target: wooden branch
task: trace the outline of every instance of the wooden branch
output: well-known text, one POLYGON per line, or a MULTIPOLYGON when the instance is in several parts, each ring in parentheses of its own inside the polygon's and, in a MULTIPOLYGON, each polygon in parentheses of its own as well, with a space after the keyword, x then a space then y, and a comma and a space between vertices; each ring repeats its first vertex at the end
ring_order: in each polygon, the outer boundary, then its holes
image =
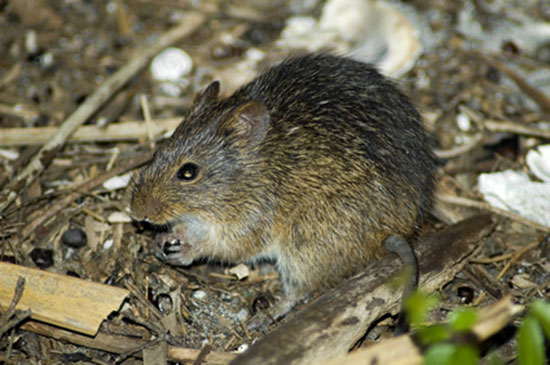
MULTIPOLYGON (((383 364, 401 364, 416 365, 422 364, 423 359, 420 350, 410 335, 404 335, 380 342, 367 348, 358 350, 346 356, 323 363, 322 365, 344 365, 383 364)), ((480 343, 501 330, 511 322, 519 313, 523 311, 523 306, 514 304, 511 297, 507 296, 498 301, 480 309, 478 315, 478 321, 470 331, 480 343)))
POLYGON ((494 213, 530 227, 545 232, 550 233, 550 227, 545 226, 510 211, 495 207, 487 203, 471 199, 448 194, 436 193, 435 196, 436 200, 440 202, 458 205, 488 211, 494 213))
POLYGON ((162 35, 152 44, 135 52, 125 66, 108 79, 75 110, 63 123, 57 132, 39 151, 28 164, 5 188, 0 195, 0 212, 4 211, 16 198, 21 190, 29 186, 49 164, 59 149, 63 146, 70 135, 91 116, 116 92, 123 86, 138 72, 147 65, 150 59, 163 49, 196 30, 203 22, 205 17, 198 13, 190 13, 183 23, 162 35))
POLYGON ((99 326, 106 316, 119 308, 122 302, 129 292, 127 290, 72 277, 7 263, 0 262, 0 305, 7 306, 11 300, 18 277, 23 277, 26 282, 24 291, 16 308, 32 310, 31 318, 36 319, 90 335, 96 334, 99 326))
MULTIPOLYGON (((21 326, 21 329, 27 331, 60 340, 69 342, 77 345, 99 350, 117 354, 121 354, 126 353, 147 343, 149 341, 131 337, 105 333, 101 331, 94 337, 83 335, 34 321, 31 321, 21 326)), ((168 346, 168 359, 177 362, 187 362, 196 360, 199 356, 200 350, 189 349, 173 346, 168 346)), ((204 364, 226 364, 230 361, 235 358, 236 354, 213 351, 207 354, 203 360, 204 364)), ((138 356, 141 354, 137 353, 134 355, 138 356)))
MULTIPOLYGON (((397 312, 400 306, 402 291, 391 287, 388 283, 389 279, 398 273, 401 267, 397 258, 388 255, 368 267, 364 272, 349 279, 345 283, 325 294, 253 345, 244 353, 235 359, 231 364, 303 364, 318 363, 336 357, 345 355, 349 349, 365 332, 369 325, 384 314, 397 312)), ((480 215, 453 225, 420 240, 415 247, 420 269, 420 287, 428 292, 436 290, 450 280, 461 270, 467 259, 480 240, 491 232, 495 225, 490 215, 480 215)))
MULTIPOLYGON (((112 123, 104 127, 93 125, 87 125, 78 127, 75 131, 66 141, 67 143, 82 142, 134 141, 149 136, 145 121, 126 121, 128 122, 112 123)), ((19 128, 0 128, 0 146, 39 145, 45 143, 53 137, 60 128, 55 126, 51 127, 19 128)), ((154 131, 156 135, 175 130, 183 118, 167 118, 165 119, 150 120, 155 127, 154 131)))
POLYGON ((488 119, 483 121, 483 124, 486 129, 492 132, 508 133, 521 135, 531 137, 535 137, 545 139, 550 139, 550 131, 537 128, 530 127, 509 121, 501 121, 488 119))

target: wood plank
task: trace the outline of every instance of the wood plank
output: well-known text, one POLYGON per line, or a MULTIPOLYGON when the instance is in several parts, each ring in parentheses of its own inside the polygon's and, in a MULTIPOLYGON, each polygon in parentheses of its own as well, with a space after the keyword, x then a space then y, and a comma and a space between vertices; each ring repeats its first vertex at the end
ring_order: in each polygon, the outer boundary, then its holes
POLYGON ((125 297, 129 294, 128 290, 59 274, 12 264, 0 262, 0 305, 6 309, 11 303, 18 277, 24 277, 26 281, 22 297, 16 308, 24 310, 31 309, 32 313, 31 318, 89 335, 95 335, 102 321, 113 311, 118 310, 125 297))

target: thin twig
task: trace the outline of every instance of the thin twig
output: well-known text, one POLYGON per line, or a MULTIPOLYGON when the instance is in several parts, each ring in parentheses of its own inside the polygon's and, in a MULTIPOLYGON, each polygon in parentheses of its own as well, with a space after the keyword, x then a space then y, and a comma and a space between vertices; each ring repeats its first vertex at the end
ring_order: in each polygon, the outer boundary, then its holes
POLYGON ((5 322, 15 313, 15 309, 18 303, 22 296, 25 284, 25 278, 21 277, 19 277, 17 281, 16 286, 12 300, 12 301, 6 312, 1 315, 3 316, 0 316, 0 323, 5 322))
POLYGON ((534 101, 538 104, 543 111, 550 114, 550 100, 544 93, 530 85, 525 78, 520 75, 513 70, 509 67, 503 62, 495 58, 491 57, 487 55, 482 55, 483 59, 484 59, 491 65, 496 68, 507 76, 526 94, 534 101))
POLYGON ((459 146, 446 150, 434 150, 435 155, 440 158, 447 159, 457 157, 466 153, 472 150, 481 144, 484 140, 484 135, 480 133, 475 135, 474 135, 472 139, 467 143, 463 145, 459 146))
POLYGON ((74 189, 75 191, 64 196, 54 204, 43 214, 39 216, 22 230, 20 240, 23 240, 39 226, 43 224, 47 220, 69 205, 83 193, 95 188, 107 180, 139 166, 150 160, 153 153, 152 151, 148 151, 130 159, 123 164, 92 179, 85 182, 74 189))
POLYGON ((157 338, 155 339, 150 341, 139 345, 134 348, 127 351, 121 354, 116 357, 114 363, 120 363, 138 352, 140 352, 149 347, 154 346, 161 342, 162 340, 161 338, 157 338))
POLYGON ((541 231, 546 232, 550 232, 550 227, 548 227, 532 221, 517 214, 507 211, 503 209, 497 208, 485 203, 471 199, 445 194, 436 194, 436 199, 437 199, 443 202, 469 207, 490 211, 518 222, 534 228, 541 231))
POLYGON ((17 281, 12 301, 7 311, 0 316, 0 337, 8 330, 27 318, 31 316, 31 309, 23 310, 17 310, 15 309, 21 298, 22 297, 25 285, 25 280, 23 277, 19 277, 17 281))
POLYGON ((500 132, 509 133, 545 139, 550 139, 550 130, 546 130, 524 126, 520 124, 509 121, 502 121, 492 120, 488 119, 483 121, 483 123, 486 129, 492 132, 500 132))
POLYGON ((145 122, 146 129, 147 133, 147 136, 149 140, 149 145, 151 149, 154 149, 155 145, 154 136, 154 125, 152 122, 151 114, 146 95, 142 94, 140 98, 140 102, 145 122))
MULTIPOLYGON (((146 125, 142 119, 122 122, 112 123, 106 126, 88 125, 81 126, 77 128, 73 135, 72 134, 65 143, 86 142, 133 141, 149 137, 146 129, 146 125)), ((60 127, 50 126, 44 127, 22 128, 0 128, 0 146, 18 146, 39 145, 45 143, 55 135, 60 127)), ((182 116, 173 118, 154 119, 150 121, 154 126, 153 130, 159 133, 163 133, 174 130, 182 120, 182 116)))
POLYGON ((193 363, 193 365, 201 365, 205 359, 208 354, 212 351, 212 346, 209 344, 205 344, 201 349, 197 357, 193 363))
MULTIPOLYGON (((505 265, 496 277, 497 281, 501 279, 513 264, 524 254, 528 251, 540 245, 542 241, 538 240, 528 245, 524 246, 516 251, 511 258, 505 265)), ((486 294, 483 291, 472 303, 473 306, 477 306, 484 298, 486 294)))
POLYGON ((121 88, 138 72, 147 65, 150 59, 163 49, 196 30, 203 22, 205 17, 198 13, 190 13, 183 23, 160 36, 156 42, 134 53, 125 66, 123 67, 105 82, 78 107, 63 123, 61 127, 57 132, 39 151, 28 164, 5 188, 0 196, 0 212, 4 211, 16 198, 21 191, 33 183, 36 179, 49 164, 57 152, 65 143, 67 139, 77 128, 85 122, 116 92, 121 88))
POLYGON ((145 307, 149 309, 154 316, 160 321, 163 317, 162 313, 151 303, 139 289, 136 285, 129 281, 128 280, 125 284, 126 287, 145 307))

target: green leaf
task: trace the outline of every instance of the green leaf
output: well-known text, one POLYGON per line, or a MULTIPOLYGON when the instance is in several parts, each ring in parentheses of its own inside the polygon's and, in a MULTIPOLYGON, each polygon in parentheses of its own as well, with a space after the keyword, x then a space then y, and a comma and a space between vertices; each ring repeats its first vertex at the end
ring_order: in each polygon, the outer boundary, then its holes
POLYGON ((538 321, 544 332, 546 336, 546 338, 550 340, 550 303, 540 300, 536 300, 531 303, 530 310, 530 314, 535 317, 538 321))
POLYGON ((429 345, 434 343, 448 340, 451 338, 451 334, 450 327, 443 325, 435 325, 427 327, 418 327, 416 330, 418 340, 424 345, 429 345))
POLYGON ((544 340, 541 328, 539 324, 535 318, 529 315, 525 317, 525 318, 517 334, 518 348, 518 357, 520 365, 543 365, 545 361, 544 344, 544 340))
POLYGON ((424 358, 424 365, 452 365, 452 358, 456 348, 454 345, 447 343, 442 343, 431 346, 425 353, 424 358))
POLYGON ((472 364, 473 365, 477 365, 479 362, 479 350, 475 346, 471 345, 461 345, 456 347, 455 351, 452 356, 451 360, 453 364, 468 365, 472 364))
POLYGON ((405 302, 405 309, 411 325, 411 327, 417 327, 427 320, 426 319, 430 310, 436 306, 440 302, 439 297, 435 294, 428 295, 428 294, 419 291, 415 291, 405 302))
POLYGON ((441 343, 432 346, 425 352, 424 361, 424 365, 454 365, 458 364, 463 365, 477 365, 479 362, 479 352, 476 347, 469 345, 462 345, 458 346, 447 343, 441 343))
POLYGON ((472 308, 468 308, 464 307, 465 308, 459 308, 451 312, 448 317, 448 321, 451 326, 457 331, 463 332, 465 331, 469 331, 477 321, 478 316, 476 310, 472 308))

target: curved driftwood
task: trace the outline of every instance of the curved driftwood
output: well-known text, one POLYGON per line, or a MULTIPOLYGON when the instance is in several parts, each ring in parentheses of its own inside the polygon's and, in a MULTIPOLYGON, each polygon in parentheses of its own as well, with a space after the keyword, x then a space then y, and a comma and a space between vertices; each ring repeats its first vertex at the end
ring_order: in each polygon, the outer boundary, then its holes
MULTIPOLYGON (((341 285, 322 296, 252 346, 244 353, 231 362, 231 364, 296 364, 319 363, 335 357, 345 355, 350 347, 365 333, 370 324, 386 313, 395 313, 399 310, 402 292, 388 284, 388 279, 397 274, 402 266, 396 257, 388 255, 368 267, 364 272, 349 279, 341 285)), ((434 291, 452 279, 461 269, 481 238, 489 234, 495 226, 490 215, 479 215, 448 227, 422 239, 414 246, 418 258, 420 273, 420 287, 427 291, 434 291)))

